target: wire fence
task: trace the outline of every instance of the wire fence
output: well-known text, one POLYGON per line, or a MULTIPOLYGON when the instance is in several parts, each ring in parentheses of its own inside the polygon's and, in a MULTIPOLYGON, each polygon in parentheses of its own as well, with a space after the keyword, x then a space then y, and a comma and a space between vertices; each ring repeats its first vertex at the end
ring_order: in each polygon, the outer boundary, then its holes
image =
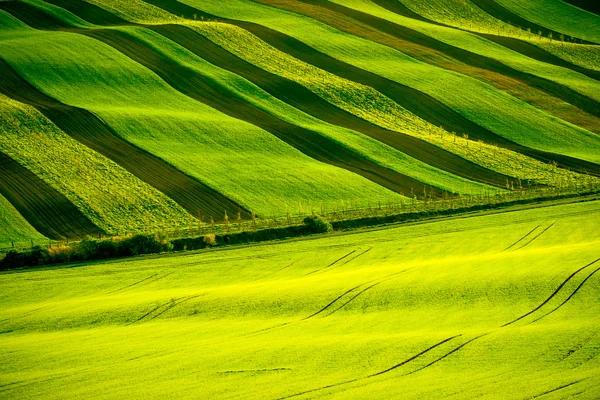
MULTIPOLYGON (((490 191, 483 194, 441 198, 409 199, 396 203, 385 203, 377 202, 367 206, 357 207, 341 204, 339 208, 326 211, 318 209, 270 217, 260 217, 254 216, 249 220, 237 219, 222 223, 201 223, 188 227, 170 228, 166 227, 159 232, 125 232, 115 236, 99 235, 95 239, 111 239, 115 240, 141 233, 150 234, 160 234, 170 239, 193 238, 208 234, 223 235, 242 232, 250 232, 267 229, 274 229, 302 225, 305 217, 318 215, 323 217, 330 222, 354 220, 365 218, 379 218, 405 214, 420 213, 449 213, 453 210, 461 210, 479 206, 491 208, 517 202, 524 202, 564 197, 570 197, 600 193, 600 186, 584 185, 574 183, 561 188, 551 187, 543 187, 532 189, 500 192, 490 191)), ((44 248, 68 246, 77 242, 83 238, 75 240, 41 240, 17 241, 11 242, 9 246, 0 247, 0 254, 4 254, 12 250, 19 251, 26 251, 37 246, 44 248)))

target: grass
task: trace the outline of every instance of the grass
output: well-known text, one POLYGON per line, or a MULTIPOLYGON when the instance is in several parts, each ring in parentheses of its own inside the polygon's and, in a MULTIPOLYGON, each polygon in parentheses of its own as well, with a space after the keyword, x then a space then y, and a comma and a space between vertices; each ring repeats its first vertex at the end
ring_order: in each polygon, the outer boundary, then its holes
POLYGON ((34 229, 12 205, 7 199, 0 195, 0 248, 11 247, 13 242, 23 242, 32 240, 37 242, 47 240, 46 238, 34 229))
POLYGON ((579 65, 592 70, 600 71, 600 49, 594 45, 586 45, 569 43, 543 42, 536 43, 536 45, 543 49, 576 65, 579 65))
MULTIPOLYGON (((299 203, 305 205, 344 201, 358 201, 365 198, 399 199, 397 195, 354 174, 313 160, 264 131, 244 122, 226 116, 177 92, 148 70, 104 44, 80 35, 60 32, 42 32, 20 27, 3 35, 4 58, 21 74, 36 87, 65 103, 88 109, 98 115, 121 136, 132 143, 162 158, 187 174, 193 176, 250 209, 262 214, 281 214, 288 208, 296 211, 299 203), (40 62, 53 67, 39 70, 40 62), (21 52, 24 47, 32 51, 21 52)), ((146 37, 155 37, 160 47, 160 37, 146 32, 146 37)), ((231 85, 238 85, 238 81, 225 83, 231 85)), ((3 20, 12 18, 3 13, 3 20)))
POLYGON ((600 386, 598 352, 598 267, 596 250, 600 242, 597 220, 600 204, 596 201, 346 234, 321 238, 166 257, 154 257, 84 265, 76 268, 43 269, 0 274, 0 299, 4 305, 0 313, 0 373, 4 398, 37 398, 51 395, 64 398, 182 398, 207 397, 280 398, 309 391, 297 398, 383 398, 529 398, 556 389, 559 396, 592 399, 600 386), (501 327, 541 305, 560 285, 561 289, 540 309, 508 326, 501 327))
POLYGON ((194 218, 172 200, 160 192, 135 177, 114 163, 68 136, 32 107, 11 100, 0 94, 0 112, 2 116, 0 150, 19 162, 54 187, 74 204, 97 226, 107 233, 113 235, 128 232, 158 231, 167 226, 187 227, 193 222, 194 218))
POLYGON ((514 0, 495 0, 500 4, 520 16, 535 23, 571 36, 580 38, 600 44, 600 34, 597 28, 600 21, 600 17, 592 13, 583 10, 561 1, 547 0, 536 0, 525 3, 514 0))
POLYGON ((283 32, 302 41, 320 51, 343 61, 392 80, 415 88, 432 96, 474 122, 512 141, 532 148, 564 154, 594 162, 599 160, 597 155, 600 142, 598 136, 552 116, 491 86, 472 78, 420 62, 388 47, 349 35, 305 17, 247 1, 235 0, 226 4, 211 0, 199 2, 186 0, 185 3, 215 15, 256 22, 283 32), (461 91, 453 90, 461 86, 461 91))

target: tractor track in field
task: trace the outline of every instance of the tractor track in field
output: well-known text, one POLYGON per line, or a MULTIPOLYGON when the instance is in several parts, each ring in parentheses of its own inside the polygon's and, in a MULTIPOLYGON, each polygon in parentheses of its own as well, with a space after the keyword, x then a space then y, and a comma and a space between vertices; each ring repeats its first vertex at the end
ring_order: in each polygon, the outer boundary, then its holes
POLYGON ((111 294, 125 290, 132 287, 136 286, 157 276, 159 274, 157 273, 148 277, 126 286, 112 291, 106 294, 111 294))
MULTIPOLYGON (((600 271, 600 267, 596 269, 585 278, 570 296, 559 305, 553 309, 549 312, 534 320, 529 323, 530 324, 538 321, 553 313, 559 309, 567 303, 581 288, 587 281, 588 280, 599 271, 600 271)), ((599 259, 595 261, 600 261, 600 259, 599 259)))
POLYGON ((544 392, 529 398, 530 399, 534 399, 539 398, 548 394, 550 394, 563 389, 574 385, 583 381, 585 379, 581 379, 567 384, 562 385, 556 388, 544 392))
POLYGON ((160 274, 154 274, 146 278, 116 290, 112 291, 106 294, 111 294, 119 292, 121 292, 132 287, 141 287, 137 285, 145 286, 151 283, 153 283, 163 279, 171 275, 175 274, 176 271, 174 271, 158 277, 159 278, 155 278, 155 277, 160 274), (154 278, 156 279, 151 279, 154 278))
POLYGON ((519 250, 524 248, 540 237, 554 226, 558 221, 559 220, 557 220, 545 228, 539 233, 532 238, 524 244, 515 250, 519 250))
POLYGON ((457 352, 472 342, 480 338, 489 334, 490 333, 486 333, 486 334, 481 335, 471 339, 460 345, 449 352, 422 367, 419 368, 404 375, 405 376, 410 375, 425 369, 448 357, 453 354, 457 352))
POLYGON ((344 62, 322 53, 293 37, 262 25, 251 22, 219 17, 182 3, 178 1, 168 0, 142 0, 147 3, 161 8, 170 13, 190 19, 201 18, 235 25, 253 34, 275 48, 297 59, 345 79, 373 88, 391 99, 414 114, 436 126, 443 126, 447 131, 462 134, 468 134, 470 138, 499 146, 517 152, 545 163, 557 162, 559 166, 568 168, 580 172, 586 172, 596 176, 600 176, 600 165, 587 161, 568 156, 530 148, 511 141, 489 130, 466 118, 450 107, 428 94, 344 62))
POLYGON ((148 322, 155 319, 161 315, 179 305, 196 298, 203 296, 205 294, 197 294, 199 295, 186 296, 172 299, 155 307, 134 321, 125 325, 129 326, 141 321, 148 322), (158 311, 160 311, 154 315, 150 315, 158 311))
POLYGON ((365 376, 353 379, 335 383, 328 385, 308 390, 277 398, 276 400, 283 400, 327 389, 372 378, 379 376, 392 371, 413 361, 417 359, 421 356, 436 348, 441 345, 454 339, 462 335, 457 335, 452 337, 447 338, 433 345, 403 361, 391 367, 381 371, 365 376))
POLYGON ((429 19, 413 11, 397 0, 373 0, 371 1, 384 9, 401 16, 436 25, 464 31, 487 39, 528 57, 545 63, 567 68, 596 80, 600 80, 600 71, 590 69, 573 64, 526 41, 521 39, 478 32, 468 30, 429 19))
POLYGON ((520 242, 524 240, 530 235, 534 233, 542 224, 543 223, 540 223, 534 228, 530 231, 515 242, 513 243, 501 252, 503 252, 509 250, 513 247, 520 243, 520 242))
POLYGON ((339 265, 341 266, 345 265, 353 261, 369 252, 374 248, 372 247, 370 247, 370 248, 355 256, 348 260, 339 265))
POLYGON ((440 41, 415 30, 372 15, 324 0, 251 0, 258 3, 302 14, 345 32, 395 49, 426 63, 465 74, 488 83, 502 90, 521 87, 526 92, 534 88, 573 105, 586 112, 600 118, 600 102, 559 83, 528 73, 517 70, 501 62, 440 41), (452 62, 449 57, 461 63, 452 62))
MULTIPOLYGON (((3 152, 0 152, 0 192, 31 225, 39 232, 46 237, 54 240, 77 239, 88 235, 95 236, 106 233, 94 224, 89 218, 62 194, 28 169, 3 152)), ((11 74, 6 74, 6 63, 0 58, 0 91, 11 78, 11 74)))
MULTIPOLYGON (((26 3, 10 1, 0 3, 0 7, 33 28, 41 30, 57 30, 80 34, 101 41, 155 73, 174 89, 191 98, 236 119, 243 120, 266 131, 315 160, 355 173, 377 184, 397 193, 420 193, 426 185, 421 182, 364 158, 354 151, 337 142, 314 131, 291 124, 236 96, 211 77, 205 76, 193 69, 172 60, 139 39, 125 32, 111 29, 81 29, 73 27, 37 8, 26 3)), ((446 192, 439 189, 433 189, 433 195, 440 196, 446 192)), ((491 175, 498 177, 503 175, 489 171, 491 175)))
MULTIPOLYGON (((98 117, 87 110, 67 105, 43 93, 24 79, 7 63, 0 58, 0 92, 17 101, 33 106, 46 117, 72 138, 115 162, 135 176, 168 196, 193 215, 197 215, 198 209, 205 215, 222 215, 224 208, 233 215, 242 209, 238 204, 173 167, 161 159, 124 140, 98 117)), ((0 9, 6 10, 12 8, 21 9, 24 13, 36 8, 24 3, 0 2, 0 9)), ((98 229, 92 231, 80 229, 83 233, 73 237, 78 237, 100 233, 98 229)), ((70 227, 80 219, 72 215, 73 222, 65 221, 61 226, 70 227)), ((36 216, 26 212, 20 212, 31 222, 36 216)), ((242 216, 249 219, 249 213, 244 210, 242 216)), ((40 218, 45 213, 38 213, 36 217, 40 218)), ((70 215, 67 211, 62 214, 70 215)), ((53 192, 45 190, 48 194, 53 192)))
MULTIPOLYGON (((542 303, 532 310, 513 320, 501 326, 501 327, 505 327, 511 325, 520 320, 534 313, 540 309, 554 298, 569 281, 573 278, 580 272, 586 269, 600 261, 600 258, 599 258, 580 268, 567 277, 555 290, 549 297, 545 299, 542 303)), ((598 269, 587 277, 571 295, 565 302, 569 300, 579 289, 587 279, 593 275, 598 269)))
POLYGON ((354 287, 348 290, 337 297, 325 306, 316 312, 308 316, 301 319, 301 321, 305 321, 314 317, 325 311, 343 297, 361 287, 365 285, 364 283, 362 284, 354 287))
POLYGON ((357 251, 356 249, 351 251, 345 255, 332 262, 326 266, 313 271, 308 273, 302 276, 308 276, 316 273, 320 271, 324 270, 333 266, 339 262, 343 260, 356 252, 357 251))

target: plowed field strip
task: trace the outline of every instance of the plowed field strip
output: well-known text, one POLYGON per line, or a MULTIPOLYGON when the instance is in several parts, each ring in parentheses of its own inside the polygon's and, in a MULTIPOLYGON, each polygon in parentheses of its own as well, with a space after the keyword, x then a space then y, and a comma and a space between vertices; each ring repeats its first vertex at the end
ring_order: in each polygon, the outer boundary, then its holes
POLYGON ((170 13, 191 19, 195 17, 214 20, 235 25, 250 32, 272 46, 300 60, 343 78, 365 85, 370 86, 390 98, 403 107, 427 121, 435 125, 460 134, 468 134, 470 138, 495 144, 523 154, 546 163, 558 162, 559 166, 600 176, 600 165, 564 155, 529 148, 515 143, 471 121, 431 96, 410 87, 398 83, 370 72, 338 60, 317 50, 290 36, 270 28, 255 23, 218 17, 177 1, 163 0, 143 0, 148 3, 159 7, 170 13))
MULTIPOLYGON (((7 155, 0 151, 0 192, 27 220, 35 229, 50 239, 59 240, 80 238, 89 235, 97 235, 104 232, 97 227, 78 209, 65 197, 32 172, 15 161, 7 155)), ((8 78, 3 72, 3 62, 0 58, 0 83, 8 78)))
MULTIPOLYGON (((193 215, 197 215, 199 210, 204 215, 212 215, 216 218, 222 215, 225 209, 233 216, 242 208, 236 203, 171 166, 160 159, 122 139, 97 117, 87 110, 66 105, 44 94, 27 82, 10 66, 0 59, 0 92, 13 99, 33 106, 66 133, 83 144, 117 163, 131 173, 167 195, 193 215)), ((249 218, 249 214, 243 211, 242 218, 249 218)), ((4 8, 6 3, 0 3, 0 8, 4 8)))
MULTIPOLYGON (((559 37, 561 33, 527 20, 507 9, 493 0, 470 0, 470 2, 474 4, 490 15, 504 22, 523 29, 531 28, 532 32, 542 31, 543 36, 547 36, 551 32, 555 38, 559 37)), ((581 40, 582 43, 591 44, 595 44, 592 42, 581 40)))
POLYGON ((600 117, 600 103, 591 98, 565 86, 544 78, 516 70, 496 60, 444 43, 410 28, 399 25, 387 20, 324 0, 303 0, 299 1, 281 0, 251 0, 259 3, 302 14, 340 30, 365 39, 393 48, 424 62, 471 76, 484 81, 500 89, 508 88, 525 90, 527 86, 538 89, 573 105, 590 114, 600 117), (450 57, 464 64, 460 65, 448 59, 450 57))
MULTIPOLYGON (((510 37, 496 35, 470 31, 467 31, 473 34, 478 35, 512 50, 539 61, 570 69, 597 80, 600 80, 600 71, 590 69, 573 64, 542 49, 526 41, 510 37)), ((389 11, 397 14, 406 17, 441 26, 449 27, 455 29, 460 29, 455 27, 426 18, 414 12, 404 5, 398 0, 371 0, 372 2, 389 11)))
MULTIPOLYGON (((272 134, 313 159, 356 173, 371 181, 397 193, 421 193, 424 187, 423 183, 365 159, 353 151, 334 141, 315 132, 286 122, 226 91, 219 83, 169 59, 136 38, 122 31, 97 29, 93 30, 72 28, 41 10, 24 3, 10 3, 0 3, 0 8, 4 9, 27 24, 37 29, 59 29, 85 35, 103 42, 154 72, 175 89, 195 100, 199 101, 232 117, 246 121, 272 134)), ((441 196, 444 192, 434 188, 433 196, 441 196)))

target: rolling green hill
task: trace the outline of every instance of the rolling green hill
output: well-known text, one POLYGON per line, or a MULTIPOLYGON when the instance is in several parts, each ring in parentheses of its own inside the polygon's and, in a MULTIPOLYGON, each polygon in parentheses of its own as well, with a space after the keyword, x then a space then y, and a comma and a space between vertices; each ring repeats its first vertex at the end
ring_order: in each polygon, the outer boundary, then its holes
POLYGON ((599 201, 464 218, 320 238, 193 254, 93 264, 74 268, 52 268, 0 274, 0 377, 3 398, 75 397, 94 398, 283 398, 484 398, 523 399, 554 393, 547 398, 595 399, 600 387, 598 291, 600 280, 598 215, 599 201))

